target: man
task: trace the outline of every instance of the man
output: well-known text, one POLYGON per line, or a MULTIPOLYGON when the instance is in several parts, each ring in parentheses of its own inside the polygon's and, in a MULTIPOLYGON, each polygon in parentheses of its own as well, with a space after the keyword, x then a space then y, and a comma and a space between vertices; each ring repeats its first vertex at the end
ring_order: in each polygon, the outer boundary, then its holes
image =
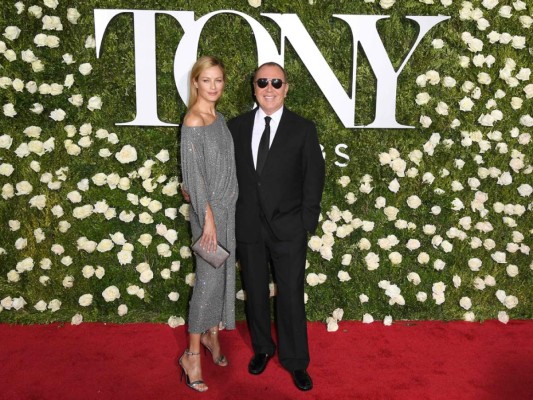
POLYGON ((284 69, 276 63, 265 63, 257 69, 253 81, 254 93, 259 107, 228 122, 234 142, 239 192, 236 213, 236 231, 237 247, 246 295, 246 313, 253 345, 254 355, 249 364, 249 373, 261 374, 274 354, 276 349, 271 333, 269 298, 269 263, 277 283, 277 310, 278 352, 280 363, 292 374, 295 385, 301 390, 312 390, 312 381, 307 371, 309 360, 304 294, 304 281, 307 244, 307 234, 315 231, 320 213, 320 204, 324 182, 324 162, 318 140, 315 125, 284 107, 284 103, 289 87, 284 69))

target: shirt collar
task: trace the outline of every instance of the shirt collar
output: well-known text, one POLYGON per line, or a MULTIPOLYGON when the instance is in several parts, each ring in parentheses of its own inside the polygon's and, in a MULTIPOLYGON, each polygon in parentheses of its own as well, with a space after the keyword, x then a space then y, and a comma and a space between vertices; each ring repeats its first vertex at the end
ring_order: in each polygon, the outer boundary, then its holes
MULTIPOLYGON (((273 119, 272 120, 277 124, 279 124, 279 122, 283 113, 284 107, 283 105, 281 108, 269 116, 273 119)), ((267 115, 259 106, 258 109, 258 116, 261 120, 265 120, 264 119, 267 115)))

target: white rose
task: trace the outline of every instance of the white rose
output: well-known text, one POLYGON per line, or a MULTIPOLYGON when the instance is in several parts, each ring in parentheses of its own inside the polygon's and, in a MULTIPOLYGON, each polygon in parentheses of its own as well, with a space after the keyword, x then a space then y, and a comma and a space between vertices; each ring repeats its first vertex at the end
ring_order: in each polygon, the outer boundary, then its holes
POLYGON ((60 40, 57 36, 51 35, 47 35, 45 39, 45 45, 50 48, 55 48, 59 47, 60 40))
POLYGON ((393 265, 399 265, 402 261, 403 257, 402 256, 399 252, 391 252, 388 257, 389 257, 389 259, 393 265))
POLYGON ((533 192, 533 187, 529 184, 523 184, 519 186, 517 190, 521 197, 529 197, 533 192))
POLYGON ((491 79, 490 75, 484 72, 479 72, 477 78, 478 78, 478 82, 481 84, 487 85, 491 83, 492 80, 491 79))
POLYGON ((384 213, 387 217, 388 221, 394 221, 397 217, 397 215, 399 211, 400 210, 395 207, 391 206, 388 206, 383 209, 384 213))
POLYGON ((172 292, 168 294, 169 301, 170 300, 174 302, 178 301, 179 297, 179 293, 175 292, 172 292))
POLYGON ((419 120, 420 123, 423 128, 428 128, 432 123, 432 121, 430 117, 428 116, 422 115, 419 120))
POLYGON ((137 154, 136 150, 133 146, 129 145, 124 145, 120 151, 120 152, 116 153, 115 156, 118 161, 123 164, 132 162, 137 160, 137 154))
POLYGON ((416 297, 417 301, 421 302, 425 302, 427 299, 427 293, 423 292, 418 292, 416 295, 416 297))
POLYGON ((21 30, 16 26, 7 26, 4 31, 3 36, 10 40, 15 40, 19 37, 21 30))
POLYGON ((408 197, 407 202, 408 206, 413 209, 416 209, 422 204, 421 199, 417 196, 415 195, 408 197))
POLYGON ((466 112, 471 111, 474 105, 474 102, 468 97, 464 97, 463 99, 459 101, 459 109, 466 112))
POLYGON ((4 57, 10 62, 12 62, 16 60, 17 58, 16 52, 11 49, 4 51, 4 57))
POLYGON ((59 1, 57 0, 43 0, 44 5, 47 7, 52 9, 56 9, 59 3, 59 1))
POLYGON ((425 75, 427 80, 431 85, 435 85, 439 83, 440 81, 440 75, 437 71, 433 70, 428 70, 425 75))
POLYGON ((20 279, 20 275, 17 271, 13 270, 10 270, 7 274, 7 278, 9 282, 17 283, 20 279))
POLYGON ((72 288, 74 284, 74 277, 72 276, 65 276, 62 282, 62 285, 66 288, 72 288))
POLYGON ((506 258, 506 254, 503 252, 498 251, 496 252, 491 254, 491 257, 495 262, 500 263, 507 263, 506 258))
POLYGON ((434 269, 439 271, 444 269, 446 264, 445 263, 443 260, 438 259, 434 261, 434 266, 433 264, 434 269))
POLYGON ((374 319, 371 314, 365 313, 363 316, 362 322, 366 324, 369 324, 374 322, 374 319))
POLYGON ((84 63, 80 65, 78 69, 81 74, 84 75, 88 75, 91 73, 92 69, 92 67, 90 63, 84 63))
POLYGON ((498 311, 498 315, 497 317, 500 322, 506 324, 509 322, 509 318, 508 314, 504 311, 500 311, 499 313, 498 311))
POLYGON ((472 306, 472 302, 470 298, 468 297, 462 297, 459 302, 460 306, 466 310, 469 310, 472 306))
POLYGON ((336 319, 332 317, 328 317, 326 320, 327 328, 328 332, 336 332, 339 328, 339 326, 336 319))
POLYGON ((51 118, 56 121, 63 121, 66 115, 66 112, 61 109, 54 109, 50 114, 50 118, 51 118))
POLYGON ((477 28, 482 31, 486 30, 490 25, 489 21, 484 18, 481 18, 477 20, 477 28))
POLYGON ((473 312, 469 311, 465 313, 463 317, 466 322, 474 322, 475 320, 475 314, 473 312))
POLYGON ((142 271, 139 278, 141 282, 146 283, 150 282, 153 278, 153 271, 150 269, 146 269, 142 271))
POLYGON ((506 272, 508 276, 512 277, 516 277, 519 273, 518 267, 517 266, 513 264, 509 264, 506 268, 506 272))
POLYGON ((376 254, 372 252, 369 252, 365 257, 365 262, 367 265, 367 269, 370 270, 374 270, 378 268, 379 266, 379 255, 376 254))
POLYGON ((424 105, 428 103, 430 101, 431 97, 427 92, 421 92, 423 93, 418 93, 415 100, 416 104, 420 105, 424 105))
POLYGON ((396 0, 380 0, 379 4, 383 9, 387 9, 391 8, 394 4, 396 0))
POLYGON ((445 103, 441 101, 440 101, 435 109, 438 114, 441 115, 448 115, 448 105, 445 103))
POLYGON ((371 247, 371 243, 368 239, 364 238, 363 238, 358 242, 357 246, 360 250, 364 251, 365 250, 369 250, 371 247))
POLYGON ((152 240, 152 236, 151 235, 146 233, 147 234, 141 234, 138 240, 138 242, 142 244, 143 246, 147 247, 151 244, 152 240))
POLYGON ((74 208, 72 215, 76 218, 79 219, 84 219, 92 215, 93 211, 93 206, 91 205, 85 205, 83 206, 74 208))
POLYGON ((165 243, 160 243, 162 244, 157 245, 157 251, 160 256, 165 257, 171 257, 172 253, 169 245, 165 243))
POLYGON ((186 275, 185 279, 185 283, 190 286, 193 287, 195 284, 195 275, 194 273, 190 273, 186 275))
POLYGON ((467 43, 468 47, 468 51, 469 50, 472 52, 479 52, 483 50, 483 43, 480 39, 474 38, 473 38, 467 43))
POLYGON ((482 4, 486 9, 490 10, 494 8, 499 2, 499 0, 483 0, 482 3, 482 4))
POLYGON ((416 239, 409 239, 409 240, 406 245, 407 248, 412 251, 413 250, 420 248, 420 241, 419 241, 416 239))
POLYGON ((131 251, 123 250, 121 250, 121 251, 117 253, 117 258, 119 262, 120 265, 126 265, 131 263, 133 258, 132 253, 131 251))
POLYGON ((13 118, 17 113, 12 103, 8 103, 4 105, 3 106, 3 112, 5 116, 13 118))
POLYGON ((119 219, 124 222, 126 222, 128 223, 133 221, 135 217, 135 213, 134 213, 131 211, 122 211, 119 216, 119 219))
POLYGON ((99 242, 97 248, 95 249, 102 253, 105 252, 110 251, 114 246, 114 244, 112 240, 108 239, 104 239, 99 242))
POLYGON ((144 212, 139 215, 139 222, 143 224, 152 224, 154 221, 152 216, 146 212, 144 212))
POLYGON ((166 163, 170 158, 169 151, 165 149, 163 149, 155 156, 157 159, 163 163, 166 163))
POLYGON ((67 19, 70 23, 74 24, 77 24, 77 22, 81 15, 76 8, 68 8, 67 11, 67 19))
POLYGON ((83 103, 83 96, 79 94, 76 94, 67 99, 71 104, 77 107, 80 107, 83 103))
MULTIPOLYGON (((170 316, 167 322, 168 324, 171 328, 175 328, 181 326, 185 324, 185 321, 182 317, 170 316)), ((260 3, 260 0, 249 0, 249 2, 252 1, 259 1, 260 3)))
POLYGON ((128 309, 127 305, 123 304, 119 305, 117 312, 119 316, 123 316, 127 314, 128 313, 128 309))
POLYGON ((192 255, 190 248, 186 246, 182 246, 180 249, 180 255, 183 259, 190 258, 192 255))
POLYGON ((399 191, 400 187, 400 185, 397 179, 395 178, 389 183, 388 188, 391 192, 396 193, 399 191))
POLYGON ((506 308, 511 309, 517 306, 518 305, 518 301, 517 297, 513 296, 506 296, 503 302, 506 308))
POLYGON ((89 265, 85 265, 82 269, 82 273, 85 278, 88 279, 92 277, 95 273, 95 270, 93 266, 89 265))
POLYGON ((71 325, 79 325, 81 324, 83 320, 83 316, 80 314, 78 313, 74 315, 71 320, 71 325))
POLYGON ((62 26, 60 18, 56 16, 51 16, 45 15, 42 19, 43 26, 42 27, 43 30, 55 30, 59 31, 63 30, 63 26, 62 26))
POLYGON ((527 84, 529 85, 525 86, 523 90, 526 95, 527 100, 528 99, 533 98, 533 84, 527 84))
POLYGON ((80 297, 78 302, 81 306, 86 307, 92 304, 93 298, 94 297, 90 294, 85 294, 81 296, 80 297))
POLYGON ((431 44, 432 44, 433 48, 438 49, 440 49, 444 47, 444 41, 441 39, 434 39, 431 44))
POLYGON ((529 114, 527 115, 522 115, 520 118, 520 124, 527 127, 533 127, 533 116, 532 118, 529 114))
POLYGON ((352 258, 352 255, 350 254, 344 254, 342 257, 342 259, 341 264, 345 266, 349 266, 351 262, 352 258))
POLYGON ((98 96, 94 96, 89 99, 87 107, 90 111, 99 110, 102 108, 102 103, 103 105, 101 98, 98 96))
POLYGON ((98 279, 102 279, 105 274, 105 269, 103 267, 99 266, 97 266, 97 268, 95 270, 95 275, 98 279))
POLYGON ((346 187, 350 182, 350 177, 346 176, 341 176, 337 181, 342 187, 346 187))
MULTIPOLYGON (((36 195, 29 200, 30 207, 34 207, 40 210, 43 210, 46 205, 46 199, 45 195, 36 195)), ((0 172, 1 170, 1 165, 0 167, 0 172)))
POLYGON ((421 279, 419 275, 415 272, 410 272, 407 277, 408 281, 414 284, 415 285, 417 285, 421 283, 421 279))
POLYGON ((102 295, 106 302, 111 302, 118 298, 120 298, 120 293, 119 289, 115 286, 114 285, 106 288, 102 293, 102 295))
POLYGON ((340 271, 339 271, 337 276, 340 281, 342 282, 346 282, 350 280, 351 280, 351 278, 348 272, 342 270, 340 271))

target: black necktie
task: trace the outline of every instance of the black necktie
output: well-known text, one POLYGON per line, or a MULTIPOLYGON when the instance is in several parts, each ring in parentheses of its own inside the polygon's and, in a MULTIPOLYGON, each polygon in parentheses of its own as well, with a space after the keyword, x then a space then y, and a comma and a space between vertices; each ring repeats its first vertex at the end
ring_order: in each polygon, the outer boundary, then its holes
POLYGON ((267 116, 265 118, 265 127, 259 144, 257 157, 256 170, 258 174, 261 174, 264 165, 267 157, 270 145, 270 123, 271 117, 267 116))

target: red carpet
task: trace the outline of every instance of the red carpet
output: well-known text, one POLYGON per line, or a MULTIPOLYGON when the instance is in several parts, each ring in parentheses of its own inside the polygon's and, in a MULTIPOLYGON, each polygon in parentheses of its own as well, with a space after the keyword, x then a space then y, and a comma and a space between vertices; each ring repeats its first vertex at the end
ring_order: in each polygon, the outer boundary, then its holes
POLYGON ((0 324, 0 400, 95 399, 276 399, 409 399, 510 400, 533 399, 533 321, 511 321, 507 326, 493 320, 483 323, 449 322, 398 322, 389 328, 380 323, 367 325, 357 322, 341 322, 339 332, 328 333, 323 323, 309 323, 311 362, 309 370, 316 388, 309 392, 300 392, 294 387, 289 374, 282 369, 276 357, 261 376, 252 376, 247 373, 247 363, 252 354, 245 324, 240 322, 236 331, 221 332, 222 344, 231 365, 226 368, 217 367, 203 354, 204 377, 209 387, 208 393, 198 394, 179 382, 179 372, 175 365, 175 357, 182 352, 186 343, 186 327, 174 329, 158 324, 134 324, 122 325, 87 323, 77 326, 52 324, 24 326, 0 324))

